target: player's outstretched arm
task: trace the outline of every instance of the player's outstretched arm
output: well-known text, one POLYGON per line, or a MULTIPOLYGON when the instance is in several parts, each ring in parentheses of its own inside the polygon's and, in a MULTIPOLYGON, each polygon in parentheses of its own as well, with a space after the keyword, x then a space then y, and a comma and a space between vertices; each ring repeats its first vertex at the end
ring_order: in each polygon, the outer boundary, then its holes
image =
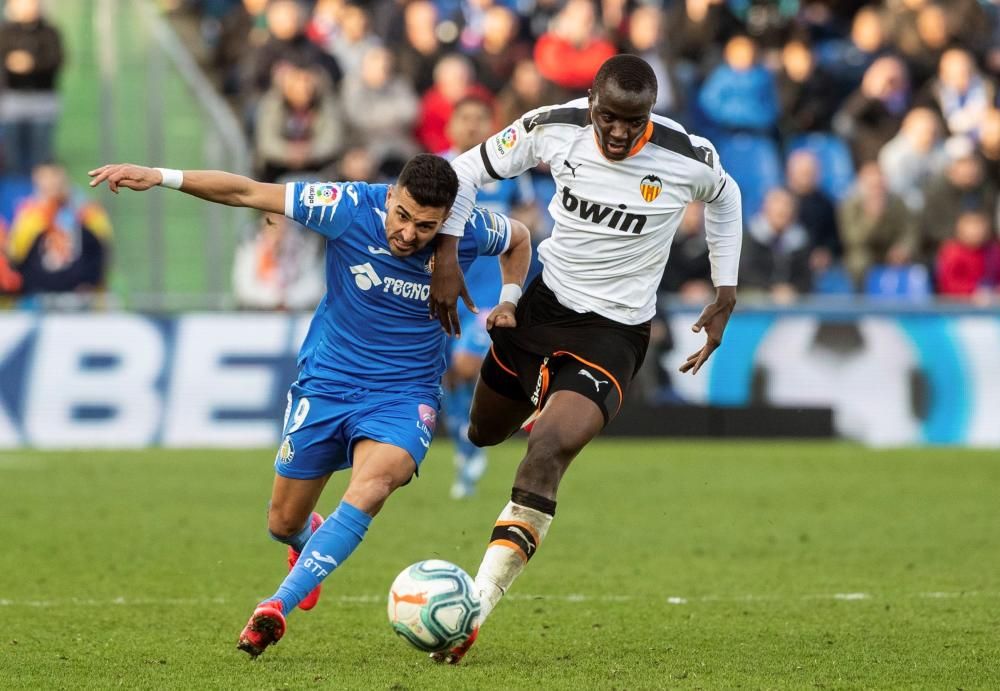
POLYGON ((509 247, 499 258, 503 285, 498 305, 487 318, 487 328, 517 326, 514 314, 516 305, 521 293, 521 289, 529 267, 532 253, 529 230, 523 223, 510 219, 511 231, 509 247))
POLYGON ((706 234, 709 249, 713 281, 717 287, 717 295, 714 302, 705 307, 692 329, 695 333, 706 332, 706 343, 702 348, 690 355, 680 368, 680 372, 696 374, 708 359, 721 344, 724 331, 736 304, 736 289, 742 240, 742 226, 741 195, 738 186, 732 178, 722 172, 721 187, 706 204, 705 214, 706 234))
POLYGON ((91 178, 90 187, 96 187, 105 181, 111 191, 117 194, 121 188, 137 191, 144 191, 156 186, 169 187, 206 200, 226 205, 251 208, 274 213, 283 213, 285 204, 285 185, 262 183, 243 176, 221 171, 182 171, 148 167, 131 164, 108 164, 88 172, 91 178))

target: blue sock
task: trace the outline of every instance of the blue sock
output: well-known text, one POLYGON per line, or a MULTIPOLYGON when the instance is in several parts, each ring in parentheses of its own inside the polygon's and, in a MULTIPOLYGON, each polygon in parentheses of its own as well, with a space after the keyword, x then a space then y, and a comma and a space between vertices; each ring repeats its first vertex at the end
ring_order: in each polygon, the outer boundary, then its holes
POLYGON ((467 459, 482 452, 469 441, 468 436, 469 417, 474 390, 474 381, 461 382, 456 388, 447 390, 445 401, 449 433, 455 445, 457 452, 467 459))
POLYGON ((325 577, 346 560, 362 540, 371 522, 373 517, 342 500, 337 508, 312 535, 302 549, 302 556, 279 587, 274 596, 267 600, 280 600, 286 615, 300 603, 325 577))
POLYGON ((312 526, 312 516, 311 513, 303 528, 296 534, 289 536, 279 536, 268 531, 272 539, 279 542, 287 545, 297 552, 301 552, 309 539, 313 533, 312 526))

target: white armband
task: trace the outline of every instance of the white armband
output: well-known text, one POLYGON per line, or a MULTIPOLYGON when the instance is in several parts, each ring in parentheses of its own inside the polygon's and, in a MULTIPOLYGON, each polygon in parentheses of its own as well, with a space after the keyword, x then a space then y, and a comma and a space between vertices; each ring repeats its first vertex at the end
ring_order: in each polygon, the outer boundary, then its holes
POLYGON ((518 284, 512 283, 504 284, 500 292, 499 303, 510 302, 516 306, 522 294, 522 288, 518 284))
POLYGON ((183 174, 181 170, 161 168, 154 168, 162 174, 162 180, 160 186, 178 190, 180 189, 183 183, 183 174))

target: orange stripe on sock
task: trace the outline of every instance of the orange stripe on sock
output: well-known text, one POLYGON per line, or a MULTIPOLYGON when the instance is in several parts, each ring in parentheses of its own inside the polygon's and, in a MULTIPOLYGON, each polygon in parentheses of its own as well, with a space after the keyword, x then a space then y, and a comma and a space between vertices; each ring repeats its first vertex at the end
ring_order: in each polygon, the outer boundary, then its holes
POLYGON ((497 521, 495 525, 500 527, 507 526, 516 526, 521 528, 528 532, 531 535, 535 542, 536 546, 540 543, 540 538, 535 528, 527 522, 519 521, 509 521, 505 520, 503 521, 497 521))
POLYGON ((608 370, 577 355, 568 351, 558 351, 553 353, 553 357, 558 356, 566 355, 571 357, 588 366, 592 367, 608 377, 615 386, 619 394, 619 402, 615 414, 620 411, 623 401, 623 391, 617 380, 608 370))
POLYGON ((524 562, 528 562, 528 556, 520 546, 510 540, 498 539, 500 540, 495 540, 489 543, 489 547, 496 546, 508 547, 521 557, 524 562))

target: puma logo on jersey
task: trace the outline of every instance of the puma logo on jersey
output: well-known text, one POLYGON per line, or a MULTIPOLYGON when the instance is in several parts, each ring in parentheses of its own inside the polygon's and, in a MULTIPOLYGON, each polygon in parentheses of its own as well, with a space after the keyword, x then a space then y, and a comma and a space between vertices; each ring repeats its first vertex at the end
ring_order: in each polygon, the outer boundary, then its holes
POLYGON ((564 160, 564 164, 570 171, 575 180, 576 174, 576 169, 582 166, 582 163, 575 165, 571 164, 568 160, 564 160))
POLYGON ((563 188, 561 202, 564 209, 569 212, 575 212, 583 220, 607 226, 627 233, 638 234, 642 232, 648 218, 643 215, 623 212, 628 208, 625 204, 620 204, 614 208, 580 198, 574 195, 569 186, 563 188))
POLYGON ((595 385, 596 391, 600 393, 600 387, 605 384, 609 384, 610 382, 606 380, 598 380, 588 371, 584 369, 580 369, 578 374, 586 377, 592 381, 595 385))

